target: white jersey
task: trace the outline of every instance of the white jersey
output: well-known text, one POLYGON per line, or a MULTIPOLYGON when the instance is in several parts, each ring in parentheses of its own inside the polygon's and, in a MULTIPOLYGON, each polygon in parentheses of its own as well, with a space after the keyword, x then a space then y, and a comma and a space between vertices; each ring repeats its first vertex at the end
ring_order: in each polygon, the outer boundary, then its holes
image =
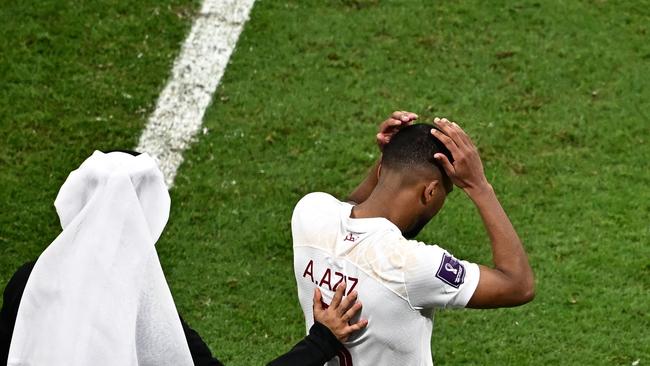
POLYGON ((479 267, 475 264, 458 260, 440 247, 406 239, 394 224, 383 218, 350 218, 352 206, 324 193, 310 193, 295 206, 292 221, 294 267, 300 303, 305 316, 307 330, 313 323, 313 293, 315 286, 319 286, 323 294, 323 301, 329 305, 337 283, 347 281, 346 294, 356 290, 363 305, 360 317, 369 321, 368 326, 345 341, 345 350, 326 365, 331 366, 432 365, 431 342, 434 308, 464 307, 474 293, 479 281, 479 267))

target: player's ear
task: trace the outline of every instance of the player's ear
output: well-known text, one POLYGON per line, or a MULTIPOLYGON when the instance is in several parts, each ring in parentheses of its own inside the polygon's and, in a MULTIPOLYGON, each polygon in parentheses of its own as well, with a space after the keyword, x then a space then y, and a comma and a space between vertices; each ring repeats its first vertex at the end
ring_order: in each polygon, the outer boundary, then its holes
POLYGON ((441 187, 440 181, 436 180, 429 182, 425 187, 423 193, 423 200, 425 204, 427 204, 434 200, 436 196, 437 192, 441 187))
POLYGON ((377 173, 377 177, 376 177, 378 180, 381 172, 382 165, 380 161, 378 164, 377 173))

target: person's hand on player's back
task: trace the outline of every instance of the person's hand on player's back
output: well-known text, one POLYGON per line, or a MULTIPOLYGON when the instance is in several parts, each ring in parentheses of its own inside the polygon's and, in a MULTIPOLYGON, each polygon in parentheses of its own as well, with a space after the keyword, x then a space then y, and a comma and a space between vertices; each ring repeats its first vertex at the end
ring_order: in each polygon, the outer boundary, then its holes
POLYGON ((378 132, 376 136, 378 147, 382 152, 384 147, 390 140, 400 129, 413 123, 418 117, 418 115, 414 113, 405 111, 394 111, 391 116, 380 124, 378 132))
POLYGON ((356 302, 358 292, 354 291, 343 299, 346 285, 343 281, 336 289, 335 294, 329 306, 323 306, 321 293, 318 287, 315 288, 313 306, 314 320, 326 326, 336 337, 341 342, 345 342, 351 334, 361 329, 365 328, 368 323, 368 320, 360 320, 353 324, 349 323, 356 313, 361 310, 362 306, 361 302, 356 302))
POLYGON ((442 142, 443 142, 452 155, 454 161, 451 163, 444 154, 438 153, 433 157, 441 163, 450 179, 455 185, 469 193, 469 191, 476 189, 480 190, 488 186, 489 184, 485 176, 482 163, 479 155, 478 150, 468 135, 455 122, 451 122, 445 118, 440 119, 436 117, 433 121, 439 130, 432 129, 432 134, 442 142))

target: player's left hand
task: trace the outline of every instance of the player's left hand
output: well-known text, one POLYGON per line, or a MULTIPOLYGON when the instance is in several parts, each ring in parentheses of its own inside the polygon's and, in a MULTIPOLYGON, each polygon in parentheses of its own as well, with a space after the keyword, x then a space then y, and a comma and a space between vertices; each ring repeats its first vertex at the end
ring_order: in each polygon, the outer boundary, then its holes
POLYGON ((390 140, 400 129, 413 123, 418 117, 418 115, 414 113, 405 111, 395 111, 389 118, 380 124, 378 134, 377 132, 376 139, 379 148, 382 152, 384 147, 390 140))
POLYGON ((345 342, 351 334, 366 327, 369 321, 365 320, 360 320, 356 323, 350 324, 350 320, 361 310, 362 304, 356 301, 358 293, 355 291, 343 298, 346 286, 345 281, 337 286, 334 297, 328 307, 323 306, 322 299, 322 295, 318 287, 315 288, 313 303, 313 308, 314 320, 328 327, 340 342, 345 342))

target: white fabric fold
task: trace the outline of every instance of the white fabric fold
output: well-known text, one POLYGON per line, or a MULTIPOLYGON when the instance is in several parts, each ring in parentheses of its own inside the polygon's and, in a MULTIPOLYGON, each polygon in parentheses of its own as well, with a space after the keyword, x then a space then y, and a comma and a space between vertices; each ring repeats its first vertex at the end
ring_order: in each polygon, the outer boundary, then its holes
POLYGON ((169 216, 170 200, 162 174, 152 158, 144 154, 135 157, 125 153, 115 152, 106 154, 97 151, 76 170, 70 174, 57 196, 55 204, 63 230, 40 256, 29 278, 19 308, 8 359, 8 366, 64 365, 69 366, 137 365, 180 366, 193 364, 177 311, 154 246, 166 224, 169 216))

